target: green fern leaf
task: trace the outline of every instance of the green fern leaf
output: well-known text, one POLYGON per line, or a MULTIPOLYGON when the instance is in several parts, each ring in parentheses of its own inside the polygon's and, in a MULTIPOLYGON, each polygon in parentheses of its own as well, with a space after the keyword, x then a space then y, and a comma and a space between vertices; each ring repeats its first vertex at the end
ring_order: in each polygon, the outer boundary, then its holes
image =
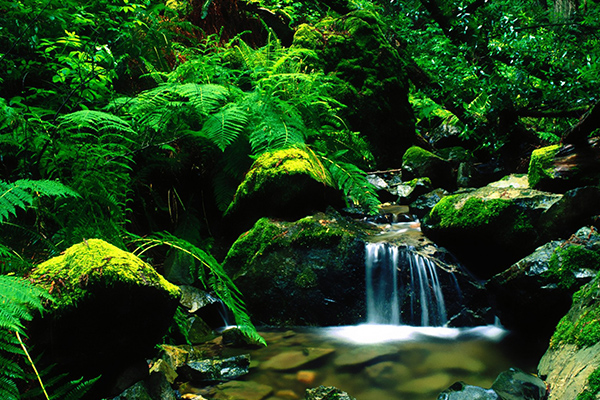
POLYGON ((15 216, 17 209, 24 209, 32 205, 36 196, 77 197, 78 195, 75 191, 57 181, 45 180, 33 180, 23 179, 11 183, 0 181, 0 223, 3 223, 11 214, 15 216))
POLYGON ((131 126, 130 123, 119 117, 113 114, 101 111, 91 110, 81 110, 59 117, 59 127, 63 129, 72 129, 83 130, 88 129, 93 132, 105 133, 116 132, 124 134, 135 135, 136 133, 131 126))
MULTIPOLYGON (((157 233, 149 237, 136 239, 141 245, 134 253, 140 255, 151 248, 162 245, 167 245, 173 249, 181 251, 191 256, 203 265, 209 272, 211 277, 208 284, 223 302, 233 312, 237 325, 241 332, 245 334, 248 339, 258 344, 266 345, 266 341, 257 332, 248 315, 242 299, 242 295, 233 282, 226 273, 223 268, 212 256, 201 249, 184 240, 167 233, 157 233)), ((201 282, 206 286, 207 282, 201 282)))
POLYGON ((216 113, 210 115, 204 124, 201 133, 205 135, 218 146, 220 150, 223 151, 236 140, 238 136, 242 133, 248 122, 247 116, 244 110, 239 106, 235 104, 229 104, 216 113))

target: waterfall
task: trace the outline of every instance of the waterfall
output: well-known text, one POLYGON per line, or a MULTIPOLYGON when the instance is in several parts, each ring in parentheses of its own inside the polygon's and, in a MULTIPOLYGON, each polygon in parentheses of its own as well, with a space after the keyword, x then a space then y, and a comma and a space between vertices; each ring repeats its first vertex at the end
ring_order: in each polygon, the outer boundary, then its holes
MULTIPOLYGON (((367 244, 365 260, 366 269, 367 323, 374 324, 432 326, 443 326, 448 322, 446 306, 438 272, 438 268, 432 260, 406 248, 400 249, 392 244, 380 242, 367 244)), ((452 286, 459 289, 453 274, 449 273, 452 286)))

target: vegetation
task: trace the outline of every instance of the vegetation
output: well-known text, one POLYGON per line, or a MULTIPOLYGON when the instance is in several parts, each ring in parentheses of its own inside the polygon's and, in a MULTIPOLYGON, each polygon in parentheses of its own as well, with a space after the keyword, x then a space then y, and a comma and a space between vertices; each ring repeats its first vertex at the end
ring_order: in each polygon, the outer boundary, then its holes
MULTIPOLYGON (((380 203, 364 171, 377 167, 376 161, 395 162, 397 149, 433 142, 435 130, 446 125, 456 128, 467 152, 483 161, 498 158, 515 167, 524 166, 521 149, 562 142, 579 143, 600 128, 587 116, 598 112, 600 49, 597 35, 600 7, 597 1, 555 1, 572 7, 550 7, 547 2, 535 0, 491 0, 326 1, 229 0, 200 2, 141 0, 91 1, 0 0, 0 269, 0 323, 6 331, 24 335, 26 322, 47 301, 47 294, 21 280, 38 264, 78 243, 100 239, 121 250, 136 251, 159 269, 175 250, 192 259, 190 270, 195 285, 214 291, 234 313, 245 335, 261 343, 247 313, 242 296, 217 260, 227 251, 221 221, 237 194, 253 189, 246 184, 261 161, 278 154, 302 154, 309 164, 306 170, 318 181, 336 189, 347 204, 374 214, 380 203), (294 46, 285 47, 257 12, 261 5, 284 17, 283 28, 302 31, 294 46), (405 88, 416 116, 417 136, 413 137, 412 120, 396 122, 394 113, 405 101, 405 88), (387 63, 388 76, 361 64, 387 63), (377 35, 377 43, 353 35, 366 31, 377 35)), ((0 337, 0 398, 17 398, 26 371, 19 367, 24 355, 11 334, 0 337)), ((502 199, 486 203, 473 198, 460 216, 459 224, 486 222, 508 211, 502 199)), ((516 231, 530 231, 529 222, 520 218, 516 231)), ((433 214, 453 206, 449 196, 433 214)), ((311 285, 309 271, 300 281, 311 285)))

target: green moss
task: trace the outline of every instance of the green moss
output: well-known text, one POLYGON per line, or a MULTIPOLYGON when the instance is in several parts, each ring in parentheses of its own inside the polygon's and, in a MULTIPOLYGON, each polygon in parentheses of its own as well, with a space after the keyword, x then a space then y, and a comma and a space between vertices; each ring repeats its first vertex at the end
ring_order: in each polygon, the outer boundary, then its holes
POLYGON ((595 400, 598 398, 598 394, 600 394, 600 367, 591 373, 588 378, 587 387, 584 391, 577 396, 576 400, 595 400))
POLYGON ((509 200, 496 199, 488 200, 472 197, 465 198, 460 195, 451 195, 441 199, 431 211, 429 219, 429 223, 434 223, 441 228, 474 228, 486 225, 499 218, 512 204, 509 200))
POLYGON ((300 274, 298 274, 295 280, 295 283, 298 287, 306 289, 315 287, 318 285, 316 273, 310 267, 306 267, 300 274))
POLYGON ((537 149, 533 151, 531 157, 528 172, 528 176, 530 187, 535 187, 542 179, 546 178, 553 179, 553 166, 552 162, 560 147, 560 145, 553 145, 537 149))
POLYGON ((415 165, 419 165, 424 163, 433 158, 434 159, 443 160, 442 158, 428 151, 417 146, 413 146, 406 150, 403 156, 402 160, 403 166, 404 164, 415 165))
POLYGON ((29 279, 54 294, 56 299, 51 308, 58 310, 75 305, 90 294, 87 288, 93 285, 107 285, 154 286, 163 290, 171 297, 178 297, 180 292, 178 287, 170 283, 149 265, 131 253, 122 250, 100 239, 90 239, 67 249, 62 255, 53 258, 37 266, 29 275, 29 279))
POLYGON ((308 175, 317 181, 328 186, 333 186, 330 174, 318 160, 318 159, 308 152, 298 148, 288 148, 264 153, 257 158, 246 175, 243 182, 239 186, 237 190, 233 201, 227 210, 226 214, 236 208, 237 200, 248 196, 255 192, 260 192, 267 182, 273 183, 280 182, 282 186, 285 186, 285 182, 291 175, 302 174, 308 175))
POLYGON ((413 188, 420 184, 420 185, 427 186, 431 186, 432 184, 431 179, 427 177, 424 177, 420 178, 416 178, 404 183, 405 184, 413 188))
POLYGON ((572 288, 576 283, 574 273, 583 268, 598 270, 600 267, 600 255, 579 245, 571 245, 563 248, 558 247, 552 255, 549 261, 549 271, 546 272, 546 275, 555 279, 559 286, 566 289, 572 288))
POLYGON ((551 339, 550 347, 555 347, 562 343, 573 344, 579 347, 588 347, 597 344, 600 340, 600 308, 597 300, 600 295, 600 288, 598 285, 598 277, 594 281, 584 286, 577 292, 573 296, 573 306, 567 315, 561 319, 551 339))

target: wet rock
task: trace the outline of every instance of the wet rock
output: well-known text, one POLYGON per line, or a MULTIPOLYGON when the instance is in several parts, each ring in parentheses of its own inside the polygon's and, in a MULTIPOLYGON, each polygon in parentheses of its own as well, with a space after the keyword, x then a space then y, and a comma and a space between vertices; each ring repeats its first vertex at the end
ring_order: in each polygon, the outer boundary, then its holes
POLYGON ((216 386, 217 391, 212 398, 219 400, 261 400, 267 397, 273 392, 273 388, 267 385, 266 385, 251 381, 232 381, 216 386))
POLYGON ((600 265, 600 236, 589 228, 585 227, 580 229, 568 240, 552 241, 538 248, 531 254, 514 264, 508 269, 489 280, 486 286, 493 295, 498 315, 504 326, 512 330, 537 337, 545 345, 555 328, 557 323, 569 310, 573 293, 595 276, 600 265))
POLYGON ((527 373, 517 368, 512 368, 501 373, 493 383, 491 388, 504 400, 542 400, 546 398, 546 385, 541 379, 533 375, 527 373))
POLYGON ((356 400, 345 392, 341 391, 341 390, 334 387, 319 386, 319 387, 306 390, 305 400, 356 400))
POLYGON ((427 193, 431 192, 433 188, 430 178, 416 178, 414 180, 400 184, 396 186, 397 198, 397 204, 409 204, 417 200, 418 197, 427 193))
POLYGON ((297 381, 310 386, 315 382, 317 375, 318 374, 314 371, 308 371, 302 370, 304 371, 298 371, 296 375, 296 377, 297 381))
POLYGON ((235 379, 248 373, 249 371, 250 359, 250 355, 241 355, 223 359, 211 359, 189 362, 185 365, 179 368, 178 372, 189 380, 195 383, 206 383, 221 382, 235 379))
POLYGON ((264 218, 259 220, 252 229, 238 238, 229 251, 224 263, 224 267, 244 296, 245 303, 255 324, 275 326, 314 325, 324 326, 359 323, 364 305, 364 237, 377 230, 334 213, 320 213, 292 222, 287 222, 264 218))
POLYGON ((153 363, 150 369, 150 373, 158 373, 164 375, 166 379, 170 384, 174 383, 178 376, 178 374, 172 366, 163 359, 160 359, 153 363))
POLYGON ((114 397, 113 400, 153 400, 143 382, 138 382, 126 390, 118 396, 114 397))
POLYGON ((329 173, 316 161, 314 156, 304 150, 297 148, 287 148, 261 154, 254 162, 247 173, 243 181, 238 187, 233 201, 225 212, 225 224, 233 237, 251 228, 256 221, 262 217, 278 218, 288 220, 295 220, 316 211, 324 211, 330 206, 338 208, 343 208, 344 204, 342 192, 333 187, 329 173))
POLYGON ((405 365, 396 362, 388 361, 384 361, 367 367, 366 366, 365 371, 370 380, 375 383, 379 387, 392 387, 396 385, 400 382, 407 381, 412 375, 410 368, 405 365))
POLYGON ((423 220, 422 227, 425 234, 440 245, 445 246, 451 251, 475 274, 481 278, 488 278, 503 270, 535 249, 540 239, 538 233, 542 219, 542 214, 561 199, 561 195, 536 191, 528 188, 527 178, 522 176, 511 176, 478 189, 455 194, 442 198, 423 220))
POLYGON ((598 156, 600 149, 600 142, 597 138, 590 141, 590 146, 575 146, 571 144, 548 146, 534 150, 531 156, 528 173, 531 186, 538 189, 562 193, 577 187, 591 185, 598 185, 600 178, 599 168, 600 160, 598 156))
POLYGON ((450 194, 446 190, 439 188, 434 190, 420 196, 414 201, 410 205, 410 212, 419 218, 422 218, 430 212, 433 208, 441 199, 450 194))
POLYGON ((176 400, 179 398, 163 374, 159 373, 153 373, 148 378, 143 381, 140 381, 130 387, 111 400, 176 400))
POLYGON ((401 384, 396 387, 396 390, 401 393, 408 395, 426 395, 436 393, 438 393, 445 388, 451 383, 452 379, 450 375, 442 372, 431 375, 413 379, 407 382, 401 384))
POLYGON ((592 376, 597 376, 600 365, 600 303, 599 280, 597 276, 593 281, 585 285, 573 295, 573 303, 569 311, 559 322, 551 339, 549 348, 541 359, 538 368, 538 375, 545 380, 549 387, 548 400, 574 399, 588 389, 588 379, 592 376))
POLYGON ((481 387, 469 385, 463 382, 457 382, 441 393, 437 398, 437 400, 502 400, 494 390, 490 389, 485 389, 481 387))
POLYGON ((448 190, 453 190, 456 186, 451 163, 444 159, 428 151, 414 145, 404 153, 402 160, 402 167, 407 176, 417 178, 429 178, 433 187, 441 187, 448 190))
POLYGON ((374 345, 370 346, 358 347, 344 352, 335 358, 334 364, 339 367, 348 367, 360 365, 379 358, 381 357, 397 355, 398 351, 395 347, 383 345, 374 345))
POLYGON ((289 400, 295 400, 300 399, 300 395, 299 397, 294 391, 290 390, 280 390, 275 393, 275 397, 280 399, 289 400))
POLYGON ((326 348, 304 348, 303 350, 282 352, 278 354, 261 364, 261 368, 279 370, 290 370, 302 367, 311 362, 326 356, 334 352, 334 349, 326 348))
POLYGON ((180 346, 176 346, 164 344, 160 346, 160 358, 167 362, 172 368, 176 369, 184 365, 188 360, 190 356, 190 352, 186 349, 180 346))
POLYGON ((168 282, 148 264, 132 254, 99 239, 90 239, 71 247, 62 254, 39 265, 28 274, 31 282, 52 292, 54 298, 43 318, 36 320, 28 331, 33 347, 67 370, 74 371, 90 379, 102 374, 101 379, 94 388, 101 391, 114 385, 114 381, 129 364, 145 360, 166 332, 177 307, 180 291, 176 286, 168 282))

